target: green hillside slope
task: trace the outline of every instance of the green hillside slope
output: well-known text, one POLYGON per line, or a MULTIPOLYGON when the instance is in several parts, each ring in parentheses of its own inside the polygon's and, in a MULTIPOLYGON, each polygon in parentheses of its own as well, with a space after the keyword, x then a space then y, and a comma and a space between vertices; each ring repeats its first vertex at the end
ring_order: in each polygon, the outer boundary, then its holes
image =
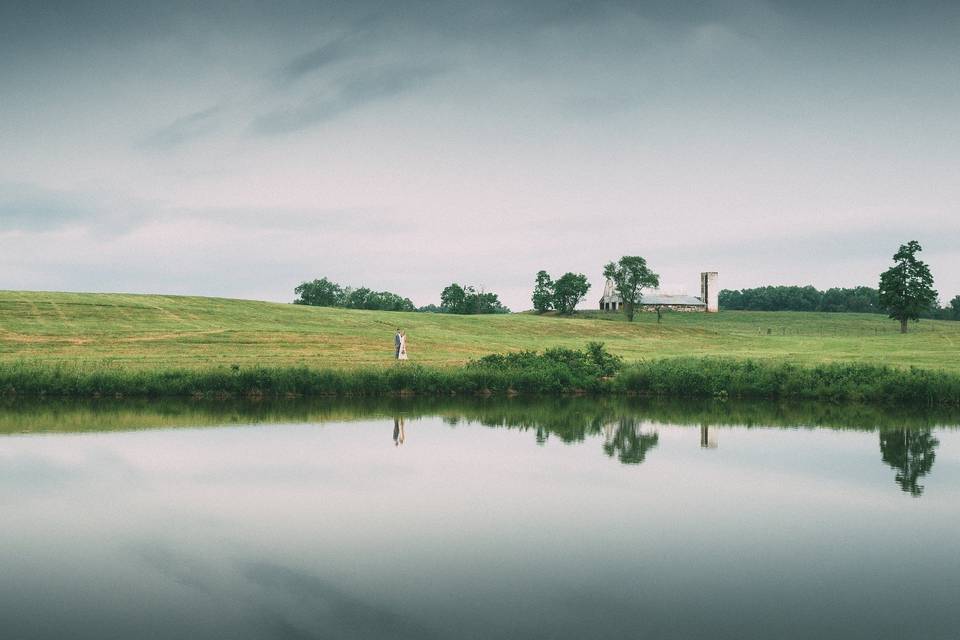
POLYGON ((847 361, 960 370, 960 323, 923 321, 906 335, 897 334, 897 323, 877 315, 750 312, 723 312, 719 314, 667 314, 659 326, 654 314, 640 314, 635 323, 626 323, 618 316, 585 315, 573 319, 527 314, 471 316, 343 310, 230 299, 173 296, 0 291, 0 361, 65 362, 94 367, 109 364, 126 368, 189 367, 303 364, 342 367, 392 364, 394 330, 400 326, 407 331, 411 360, 429 365, 454 365, 485 353, 559 346, 581 347, 590 340, 604 341, 610 350, 631 361, 661 357, 709 355, 789 360, 804 363, 847 361))

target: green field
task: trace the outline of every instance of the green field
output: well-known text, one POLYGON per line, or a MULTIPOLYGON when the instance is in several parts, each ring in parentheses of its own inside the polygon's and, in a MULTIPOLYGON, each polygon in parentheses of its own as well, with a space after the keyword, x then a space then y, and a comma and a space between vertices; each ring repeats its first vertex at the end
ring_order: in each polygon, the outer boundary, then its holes
POLYGON ((173 296, 0 291, 0 364, 14 362, 79 364, 82 368, 113 367, 137 369, 170 368, 206 368, 219 365, 307 365, 313 367, 364 367, 393 364, 393 332, 398 326, 406 329, 412 361, 433 366, 455 365, 492 352, 560 346, 581 347, 591 340, 603 341, 611 352, 622 355, 628 362, 678 356, 718 356, 788 361, 806 364, 843 361, 960 371, 960 322, 925 321, 911 325, 909 335, 900 335, 897 323, 879 315, 784 312, 722 312, 718 314, 667 313, 659 326, 654 314, 639 314, 635 323, 627 323, 618 315, 583 314, 570 318, 524 314, 477 316, 361 311, 229 299, 173 296))

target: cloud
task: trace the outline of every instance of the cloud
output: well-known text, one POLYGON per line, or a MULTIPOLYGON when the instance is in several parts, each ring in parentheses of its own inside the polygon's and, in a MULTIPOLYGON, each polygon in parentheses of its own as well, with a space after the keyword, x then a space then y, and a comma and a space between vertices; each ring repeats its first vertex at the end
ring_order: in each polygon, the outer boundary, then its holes
POLYGON ((379 235, 414 230, 417 224, 407 219, 400 220, 395 212, 381 207, 291 207, 287 206, 237 207, 203 207, 175 206, 163 201, 143 201, 92 191, 65 191, 45 189, 32 185, 0 183, 0 235, 15 233, 34 234, 71 229, 96 233, 99 237, 130 233, 146 225, 159 224, 172 228, 201 224, 206 231, 218 229, 257 231, 296 232, 321 230, 325 233, 343 235, 368 234, 374 229, 379 235))
POLYGON ((57 228, 75 222, 83 221, 91 212, 90 208, 74 200, 66 193, 20 185, 0 185, 0 233, 12 231, 42 231, 57 228))
POLYGON ((221 117, 224 113, 224 108, 218 105, 177 118, 171 123, 157 130, 143 138, 137 146, 141 148, 157 150, 166 150, 180 146, 193 140, 213 133, 219 128, 221 117))
POLYGON ((294 58, 281 69, 278 74, 279 81, 283 84, 291 83, 311 73, 336 63, 350 58, 357 54, 358 48, 356 35, 341 37, 326 43, 308 52, 294 58))
POLYGON ((250 127, 252 132, 262 135, 276 135, 289 133, 322 123, 375 102, 409 92, 423 85, 431 78, 441 72, 437 67, 397 65, 370 70, 333 82, 328 94, 308 99, 297 106, 273 111, 255 118, 250 127))

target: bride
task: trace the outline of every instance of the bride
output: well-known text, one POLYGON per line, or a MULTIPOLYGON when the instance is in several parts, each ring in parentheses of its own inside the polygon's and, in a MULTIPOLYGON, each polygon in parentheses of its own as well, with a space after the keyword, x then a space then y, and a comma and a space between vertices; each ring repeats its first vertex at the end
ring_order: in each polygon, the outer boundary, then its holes
POLYGON ((407 340, 405 332, 402 332, 400 338, 400 348, 398 358, 398 360, 408 360, 408 356, 406 347, 407 343, 407 340))

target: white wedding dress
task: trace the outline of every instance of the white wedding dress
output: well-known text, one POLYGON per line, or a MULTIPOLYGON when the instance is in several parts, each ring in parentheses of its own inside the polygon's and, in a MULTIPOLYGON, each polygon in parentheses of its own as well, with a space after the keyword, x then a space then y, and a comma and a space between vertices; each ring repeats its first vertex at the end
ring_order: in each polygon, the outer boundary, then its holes
POLYGON ((398 356, 398 360, 407 360, 408 358, 406 347, 406 336, 402 336, 400 344, 400 351, 398 356))

